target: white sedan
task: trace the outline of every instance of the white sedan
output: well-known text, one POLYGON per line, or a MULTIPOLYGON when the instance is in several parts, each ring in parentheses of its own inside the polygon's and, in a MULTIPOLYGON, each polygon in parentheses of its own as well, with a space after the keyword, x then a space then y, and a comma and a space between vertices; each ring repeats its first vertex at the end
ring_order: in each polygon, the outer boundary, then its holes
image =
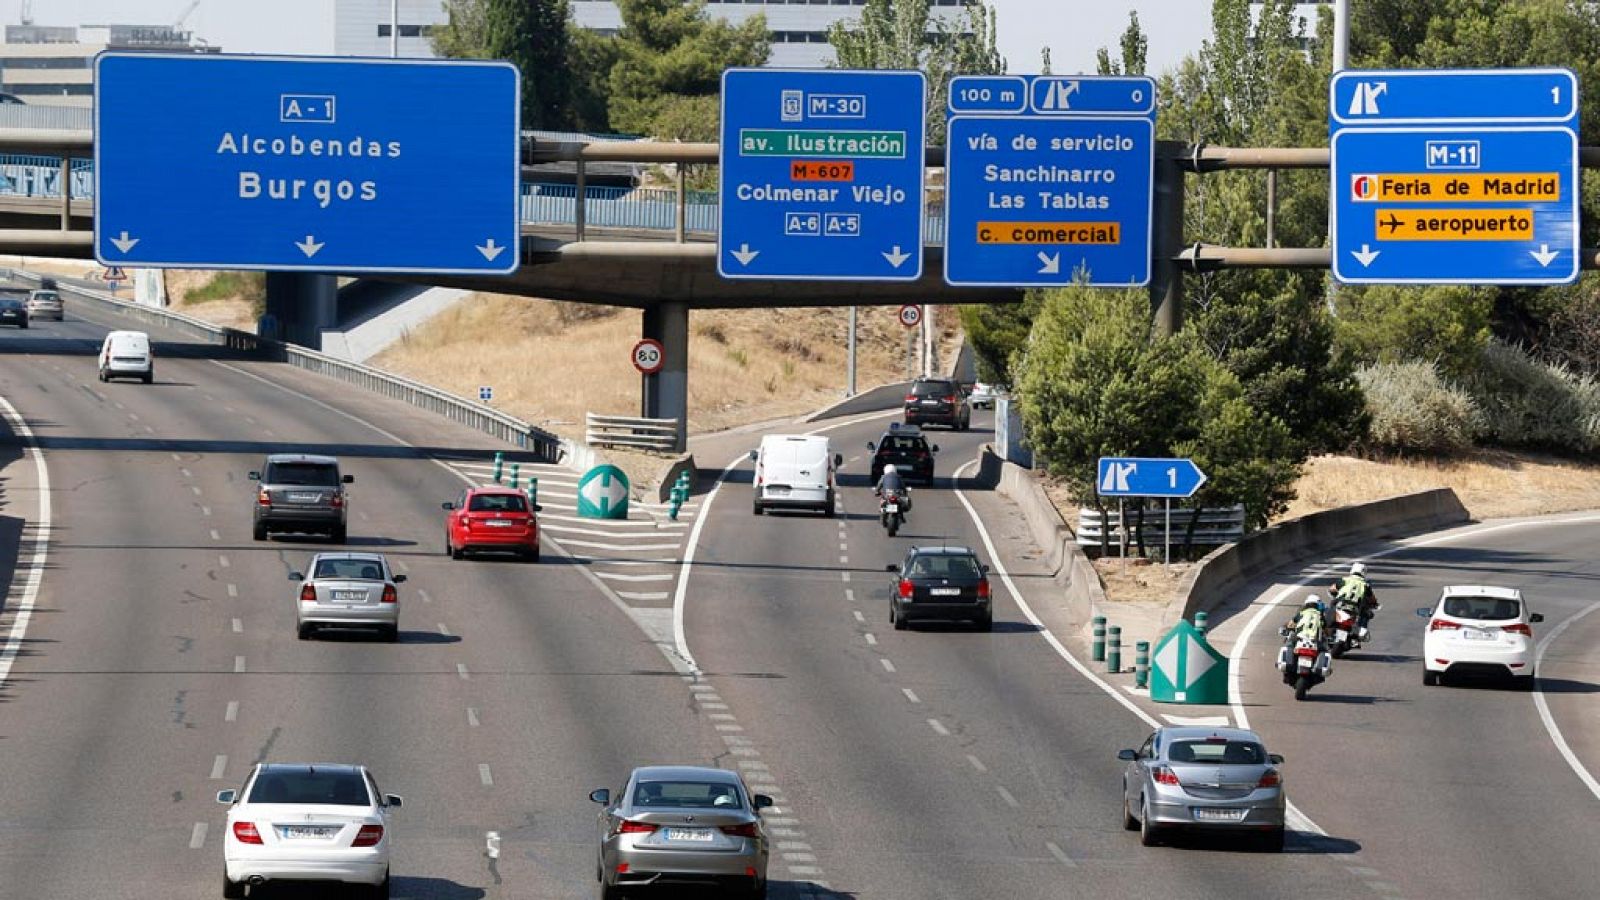
POLYGON ((366 886, 368 897, 388 898, 390 881, 390 811, 403 805, 400 796, 382 794, 364 766, 311 764, 262 764, 255 766, 240 791, 224 790, 217 794, 217 802, 230 805, 224 836, 224 898, 244 898, 246 886, 275 881, 332 881, 366 886))
POLYGON ((1541 614, 1529 612, 1520 592, 1516 589, 1490 586, 1450 586, 1444 588, 1437 606, 1417 609, 1417 614, 1429 620, 1425 635, 1423 680, 1425 685, 1437 685, 1445 674, 1470 673, 1509 675, 1520 688, 1531 690, 1535 680, 1535 645, 1531 625, 1544 621, 1541 614))

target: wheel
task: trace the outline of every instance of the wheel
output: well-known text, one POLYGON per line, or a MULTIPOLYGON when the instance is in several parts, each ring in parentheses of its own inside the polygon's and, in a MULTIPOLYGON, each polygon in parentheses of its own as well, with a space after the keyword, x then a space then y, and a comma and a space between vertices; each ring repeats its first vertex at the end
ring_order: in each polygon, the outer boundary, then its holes
POLYGON ((314 633, 315 627, 308 623, 301 623, 297 629, 298 640, 308 640, 314 633))
POLYGON ((29 325, 25 320, 19 325, 19 329, 24 330, 28 329, 29 325))
POLYGON ((602 880, 599 893, 601 900, 622 900, 623 895, 619 887, 607 884, 602 880))
POLYGON ((890 620, 895 630, 900 631, 907 630, 909 624, 903 615, 898 615, 893 604, 891 602, 890 616, 890 620))
POLYGON ((258 522, 253 525, 252 531, 254 540, 259 541, 263 541, 268 539, 268 531, 266 525, 258 522))
POLYGON ((1524 692, 1531 692, 1535 690, 1536 686, 1537 677, 1535 672, 1531 672, 1526 676, 1519 676, 1514 679, 1515 683, 1517 689, 1524 692))
POLYGON ((541 559, 541 547, 536 545, 524 554, 524 559, 530 563, 538 563, 541 559))
POLYGON ((1284 828, 1279 828, 1265 834, 1262 839, 1261 846, 1264 851, 1275 853, 1283 852, 1286 840, 1286 832, 1284 828))
POLYGON ((760 879, 756 883, 745 895, 750 900, 764 900, 767 896, 767 881, 764 879, 760 879))
POLYGON ((142 380, 144 384, 148 385, 153 383, 153 369, 152 369, 142 374, 142 380))
POLYGON ((367 895, 374 900, 387 900, 390 896, 390 879, 389 874, 387 870, 383 881, 377 885, 371 886, 367 892, 367 895))
POLYGON ((387 626, 382 630, 381 635, 384 641, 390 643, 397 643, 399 632, 398 626, 387 626))
POLYGON ((228 878, 225 869, 223 879, 222 896, 225 898, 243 898, 245 895, 246 884, 243 882, 235 882, 228 878))
POLYGON ((899 528, 898 516, 890 519, 887 526, 889 538, 895 537, 899 528))
POLYGON ((1126 794, 1126 786, 1124 783, 1124 794, 1122 806, 1123 818, 1123 826, 1126 831, 1135 831, 1140 829, 1140 821, 1132 815, 1128 802, 1126 794))
POLYGON ((331 542, 337 544, 345 544, 347 541, 347 526, 342 524, 337 526, 331 531, 330 538, 331 542))
POLYGON ((1332 657, 1336 659, 1343 657, 1349 647, 1344 644, 1335 642, 1330 649, 1332 657))
POLYGON ((976 629, 983 632, 991 632, 993 629, 993 618, 992 613, 976 620, 976 629))
POLYGON ((108 376, 107 372, 104 368, 100 368, 98 372, 98 377, 99 381, 104 382, 108 382, 108 376))
POLYGON ((753 502, 752 509, 753 515, 758 516, 763 515, 764 511, 758 500, 753 502))
POLYGON ((1295 686, 1295 698, 1298 702, 1304 700, 1311 686, 1311 680, 1310 676, 1304 675, 1299 676, 1295 686))
POLYGON ((1422 682, 1424 686, 1437 686, 1440 682, 1440 673, 1429 670, 1425 668, 1423 672, 1422 682))
POLYGON ((1148 803, 1144 803, 1142 807, 1139 828, 1141 844, 1146 847, 1157 846, 1161 840, 1156 827, 1152 823, 1148 803))
POLYGON ((452 559, 457 560, 464 559, 465 553, 463 549, 454 547, 447 545, 447 551, 452 559))

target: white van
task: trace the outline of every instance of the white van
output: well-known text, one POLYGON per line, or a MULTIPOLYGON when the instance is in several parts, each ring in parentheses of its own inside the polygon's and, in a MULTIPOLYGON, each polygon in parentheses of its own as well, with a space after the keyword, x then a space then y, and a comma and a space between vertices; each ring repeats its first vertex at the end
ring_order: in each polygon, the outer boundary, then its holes
POLYGON ((791 508, 814 509, 830 516, 835 514, 836 472, 843 456, 832 453, 829 439, 822 436, 770 435, 764 437, 759 448, 750 454, 755 463, 753 509, 755 515, 761 515, 767 508, 791 508))
POLYGON ((99 380, 103 382, 115 377, 137 377, 147 384, 153 382, 153 353, 147 333, 138 331, 113 331, 108 334, 102 345, 98 359, 99 380))

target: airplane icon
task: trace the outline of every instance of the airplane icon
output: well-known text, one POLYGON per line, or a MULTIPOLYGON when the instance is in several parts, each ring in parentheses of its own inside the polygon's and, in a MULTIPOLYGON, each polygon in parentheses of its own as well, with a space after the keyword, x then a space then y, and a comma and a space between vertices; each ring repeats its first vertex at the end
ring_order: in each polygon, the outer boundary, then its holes
POLYGON ((1379 220, 1378 225, 1387 226, 1391 235, 1404 223, 1400 220, 1391 212, 1388 220, 1379 220))

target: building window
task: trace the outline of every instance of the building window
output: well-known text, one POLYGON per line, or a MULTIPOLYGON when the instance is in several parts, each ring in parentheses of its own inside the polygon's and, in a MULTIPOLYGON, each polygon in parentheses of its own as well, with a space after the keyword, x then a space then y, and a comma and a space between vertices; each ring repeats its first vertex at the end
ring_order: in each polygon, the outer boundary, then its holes
POLYGON ((8 92, 20 96, 92 96, 93 90, 93 84, 16 84, 7 86, 8 92))
MULTIPOLYGON (((416 38, 429 35, 434 31, 434 26, 412 25, 400 24, 399 29, 399 36, 403 38, 416 38)), ((391 29, 389 23, 384 23, 377 26, 377 33, 380 38, 390 38, 391 29)))
POLYGON ((90 60, 85 57, 20 57, 0 59, 0 69, 31 69, 35 70, 44 69, 88 69, 90 60))

